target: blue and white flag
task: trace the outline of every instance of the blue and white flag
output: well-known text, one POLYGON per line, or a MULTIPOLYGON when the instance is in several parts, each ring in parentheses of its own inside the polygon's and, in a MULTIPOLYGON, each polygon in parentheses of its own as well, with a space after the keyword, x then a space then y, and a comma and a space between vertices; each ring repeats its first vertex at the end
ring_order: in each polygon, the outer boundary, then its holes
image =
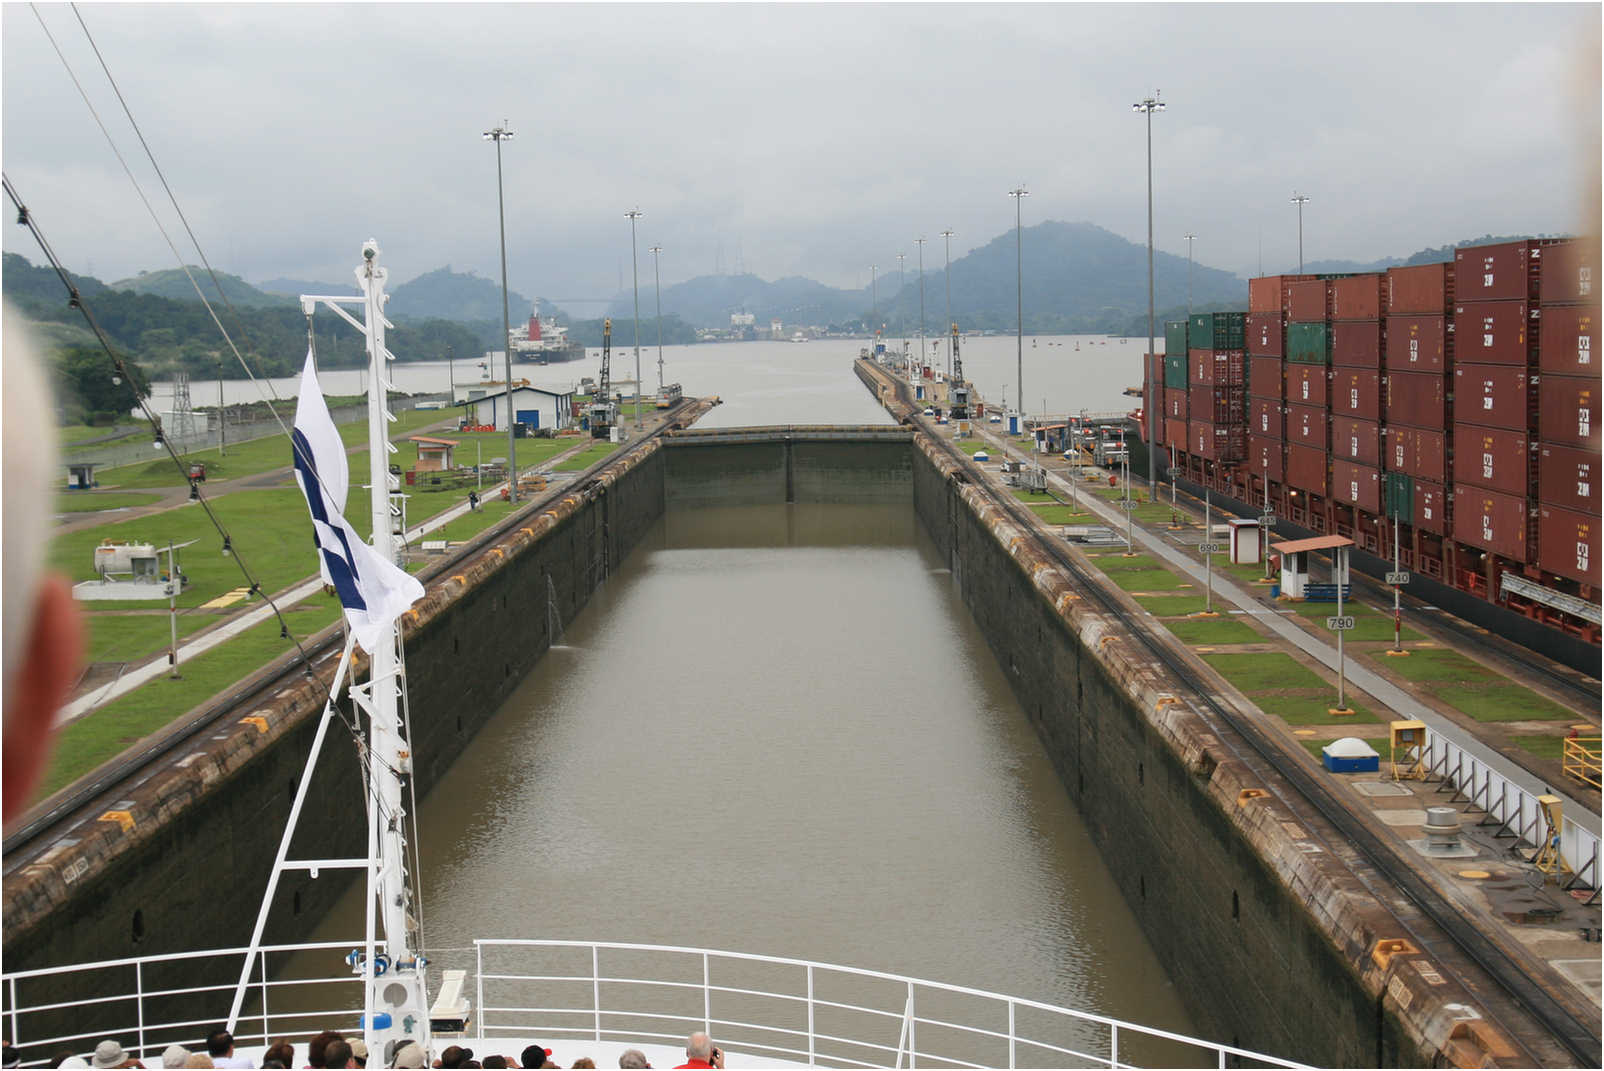
POLYGON ((343 515, 349 480, 345 447, 330 416, 318 382, 312 353, 309 349, 302 376, 292 438, 295 472, 310 510, 323 580, 335 588, 353 635, 364 650, 370 653, 382 642, 397 618, 425 594, 420 582, 363 542, 343 515))

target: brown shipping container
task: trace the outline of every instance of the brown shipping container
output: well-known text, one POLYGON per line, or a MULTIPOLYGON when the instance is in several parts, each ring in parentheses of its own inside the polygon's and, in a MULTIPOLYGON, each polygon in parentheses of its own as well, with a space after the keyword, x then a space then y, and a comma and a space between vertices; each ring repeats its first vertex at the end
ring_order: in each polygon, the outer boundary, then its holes
POLYGON ((1439 429, 1445 427, 1445 376, 1435 373, 1388 373, 1384 421, 1390 425, 1395 423, 1424 428, 1439 429))
POLYGON ((1324 408, 1328 402, 1327 372, 1324 366, 1302 365, 1286 365, 1285 399, 1290 403, 1324 408))
POLYGON ((1333 419, 1331 429, 1331 449, 1333 457, 1351 461, 1370 466, 1379 466, 1381 462, 1380 453, 1380 425, 1372 421, 1343 417, 1333 419))
POLYGON ((1347 369, 1337 369, 1332 375, 1330 406, 1333 414, 1352 416, 1367 420, 1379 420, 1381 403, 1380 386, 1380 373, 1373 371, 1358 371, 1347 369))
POLYGON ((1291 283, 1288 288, 1289 297, 1287 309, 1289 322, 1323 322, 1329 319, 1330 282, 1323 279, 1312 279, 1291 283))
POLYGON ((1248 453, 1244 466, 1256 474, 1278 482, 1283 480, 1285 468, 1284 461, 1284 444, 1277 439, 1269 439, 1258 436, 1250 435, 1248 442, 1248 453))
POLYGON ((1539 368, 1544 373, 1599 377, 1600 365, 1591 359, 1597 345, 1600 310, 1596 305, 1545 307, 1541 312, 1541 328, 1539 334, 1539 368))
POLYGON ((1600 519, 1597 513, 1584 513, 1546 505, 1539 508, 1537 563, 1543 570, 1590 585, 1595 589, 1600 587, 1599 535, 1600 519))
POLYGON ((1601 382, 1598 376, 1580 377, 1549 375, 1541 377, 1539 388, 1540 407, 1538 421, 1540 440, 1546 443, 1584 447, 1597 451, 1600 443, 1597 422, 1601 382))
POLYGON ((1326 493, 1326 471, 1327 455, 1324 449, 1297 445, 1288 443, 1286 457, 1286 482, 1289 486, 1303 491, 1322 495, 1326 493))
POLYGON ((1453 478, 1456 485, 1463 484, 1523 496, 1531 494, 1530 466, 1534 459, 1528 439, 1521 433, 1457 423, 1454 432, 1453 478))
POLYGON ((1441 535, 1447 533, 1447 502, 1445 489, 1442 485, 1418 480, 1415 484, 1414 519, 1414 526, 1418 529, 1441 535))
POLYGON ((1188 452, 1202 458, 1227 461, 1240 459, 1244 454, 1246 441, 1245 430, 1240 424, 1233 426, 1224 426, 1191 421, 1188 425, 1188 452))
POLYGON ((1527 499, 1523 498, 1468 486, 1456 489, 1453 507, 1452 530, 1454 540, 1480 548, 1517 562, 1526 562, 1528 551, 1526 536, 1528 513, 1527 499))
POLYGON ((1332 325, 1332 365, 1339 366, 1379 369, 1381 360, 1381 325, 1379 321, 1359 321, 1355 322, 1337 322, 1332 325))
POLYGON ((1337 321, 1366 321, 1379 319, 1385 312, 1385 276, 1379 272, 1332 280, 1332 320, 1337 321))
POLYGON ((1452 266, 1447 264, 1428 264, 1424 265, 1388 269, 1386 276, 1387 297, 1389 315, 1410 314, 1443 315, 1453 302, 1453 281, 1452 266))
POLYGON ((1604 458, 1596 451, 1544 443, 1539 448, 1538 496, 1540 503, 1599 515, 1601 500, 1598 483, 1604 458))
POLYGON ((1529 328, 1530 305, 1523 301, 1461 303, 1455 309, 1455 361, 1467 363, 1529 367, 1537 333, 1529 328))
POLYGON ((1284 357, 1284 315, 1278 311, 1273 312, 1252 312, 1248 315, 1246 323, 1246 341, 1247 351, 1251 356, 1284 357))
POLYGON ((1545 307, 1570 304, 1590 304, 1597 307, 1600 300, 1599 283, 1599 246, 1596 240, 1575 239, 1541 246, 1540 266, 1540 302, 1545 307))
POLYGON ((1446 366, 1445 332, 1447 319, 1443 315, 1431 316, 1410 316, 1388 315, 1385 343, 1387 368, 1389 372, 1441 372, 1446 366))
POLYGON ((1279 401, 1254 398, 1250 401, 1248 429, 1249 435, 1279 441, 1284 438, 1284 415, 1279 401))
POLYGON ((1515 242, 1457 249, 1455 253, 1455 301, 1461 302, 1535 299, 1536 269, 1538 245, 1533 241, 1523 240, 1515 242))
POLYGON ((1188 353, 1188 385, 1241 386, 1246 377, 1246 357, 1244 351, 1235 350, 1190 349, 1188 353))
POLYGON ((1327 449, 1328 417, 1326 410, 1298 405, 1289 405, 1286 410, 1285 433, 1288 442, 1318 448, 1323 452, 1327 449))
POLYGON ((1245 393, 1242 387, 1221 387, 1202 385, 1188 388, 1188 421, 1228 426, 1243 426, 1245 422, 1245 393))
POLYGON ((1394 424, 1388 427, 1382 464, 1385 469, 1441 484, 1446 481, 1446 435, 1440 431, 1394 424))
POLYGON ((1265 277, 1249 278, 1249 312, 1263 312, 1284 313, 1288 306, 1288 289, 1292 283, 1313 278, 1308 275, 1278 275, 1265 277))
POLYGON ((1163 441, 1167 446, 1171 446, 1180 451, 1186 452, 1188 445, 1188 422, 1183 419, 1166 418, 1163 422, 1164 426, 1164 436, 1163 441))
POLYGON ((1165 419, 1177 419, 1186 420, 1188 412, 1188 393, 1187 389, 1169 388, 1164 391, 1164 408, 1163 415, 1165 419))
POLYGON ((1454 414, 1456 423, 1472 423, 1479 426, 1524 431, 1528 426, 1530 410, 1530 381, 1525 369, 1503 366, 1456 363, 1454 379, 1454 414))
POLYGON ((1332 483, 1330 496, 1334 501, 1352 504, 1369 513, 1376 514, 1380 512, 1380 472, 1376 468, 1342 460, 1334 460, 1332 464, 1332 483))
POLYGON ((1279 399, 1283 397, 1284 387, 1283 381, 1284 363, 1279 357, 1256 357, 1250 357, 1249 388, 1250 394, 1257 397, 1279 399))

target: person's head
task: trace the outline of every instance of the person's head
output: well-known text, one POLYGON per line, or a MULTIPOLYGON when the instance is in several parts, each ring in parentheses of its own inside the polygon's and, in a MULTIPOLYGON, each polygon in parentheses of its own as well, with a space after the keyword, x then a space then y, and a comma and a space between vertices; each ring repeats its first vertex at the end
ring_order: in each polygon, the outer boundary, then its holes
POLYGON ((360 1038, 353 1038, 346 1043, 350 1046, 352 1059, 356 1067, 361 1068, 366 1066, 368 1058, 368 1050, 364 1040, 360 1038))
POLYGON ((117 1068, 124 1067, 130 1062, 130 1058, 118 1041, 111 1039, 105 1039, 98 1044, 91 1060, 92 1067, 99 1068, 117 1068))
POLYGON ((264 1052, 263 1057, 264 1063, 269 1060, 276 1060, 285 1068, 293 1067, 295 1061, 293 1044, 286 1040, 280 1039, 273 1042, 264 1052))
POLYGON ((324 1061, 326 1045, 343 1038, 337 1031, 325 1031, 312 1038, 308 1044, 308 1064, 314 1068, 322 1068, 326 1066, 324 1061))
POLYGON ((56 466, 56 433, 50 417, 54 410, 35 342, 22 330, 22 318, 7 306, 3 315, 4 372, 0 400, 3 410, 1 465, 5 471, 4 508, 0 512, 0 544, 6 548, 0 578, 0 616, 6 623, 3 639, 3 728, 0 743, 0 820, 7 824, 29 798, 47 762, 55 713, 66 699, 76 679, 84 647, 83 625, 67 581, 44 570, 52 509, 50 505, 56 466))
POLYGON ((618 1066, 622 1069, 646 1069, 651 1067, 644 1053, 640 1050, 631 1048, 620 1054, 618 1066))
POLYGON ((595 1065, 594 1061, 587 1057, 583 1057, 575 1061, 572 1068, 576 1069, 594 1069, 595 1065))
POLYGON ((206 1053, 198 1053, 193 1053, 187 1058, 185 1067, 192 1069, 203 1069, 214 1068, 215 1064, 210 1055, 206 1053))
POLYGON ((328 1042, 324 1049, 322 1067, 341 1069, 353 1066, 351 1046, 343 1039, 328 1042))
POLYGON ((450 1045, 441 1053, 439 1066, 443 1068, 460 1068, 468 1061, 472 1059, 474 1055, 472 1049, 454 1045, 450 1045))
POLYGON ((176 1069, 183 1068, 190 1054, 188 1050, 183 1046, 176 1043, 167 1047, 162 1054, 162 1068, 167 1069, 176 1069))
POLYGON ((706 1062, 710 1061, 713 1049, 713 1044, 709 1035, 705 1032, 697 1031, 688 1036, 686 1048, 686 1058, 706 1062))
POLYGON ((482 1063, 482 1067, 488 1069, 504 1069, 508 1067, 508 1061, 505 1056, 498 1054, 493 1054, 486 1057, 482 1063))
POLYGON ((522 1068, 541 1068, 552 1054, 550 1049, 542 1047, 537 1043, 526 1047, 520 1054, 520 1064, 522 1068))
POLYGON ((208 1034, 206 1040, 207 1053, 214 1058, 231 1056, 234 1043, 233 1038, 229 1031, 219 1028, 208 1034))
POLYGON ((427 1057, 422 1047, 416 1041, 407 1041, 395 1049, 389 1065, 395 1068, 412 1069, 426 1068, 428 1062, 427 1057))

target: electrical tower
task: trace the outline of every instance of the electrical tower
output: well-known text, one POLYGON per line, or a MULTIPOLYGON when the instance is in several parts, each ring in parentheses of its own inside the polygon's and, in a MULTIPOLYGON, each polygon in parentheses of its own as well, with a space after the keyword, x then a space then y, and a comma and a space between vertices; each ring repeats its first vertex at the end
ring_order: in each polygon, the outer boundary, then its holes
POLYGON ((186 449, 195 437, 195 420, 191 400, 189 375, 187 371, 179 370, 175 375, 172 416, 169 431, 180 447, 186 449))
POLYGON ((950 326, 952 365, 952 378, 949 386, 950 404, 950 415, 953 420, 969 419, 969 391, 964 381, 959 346, 959 327, 955 323, 950 326))

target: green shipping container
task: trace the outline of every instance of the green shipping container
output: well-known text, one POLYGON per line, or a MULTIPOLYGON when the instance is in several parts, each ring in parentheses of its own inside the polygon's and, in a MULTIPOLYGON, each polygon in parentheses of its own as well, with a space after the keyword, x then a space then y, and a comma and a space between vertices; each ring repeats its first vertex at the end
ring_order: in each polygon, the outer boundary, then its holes
POLYGON ((1171 355, 1167 354, 1164 358, 1164 384, 1167 389, 1186 389, 1188 385, 1188 360, 1184 350, 1179 353, 1171 355))
POLYGON ((1412 525, 1414 514, 1414 477, 1400 473, 1385 473, 1384 478, 1384 505, 1385 515, 1389 518, 1397 518, 1412 525))
POLYGON ((1287 360, 1293 363, 1325 365, 1329 363, 1330 340, 1326 323, 1288 323, 1287 328, 1287 341, 1286 346, 1287 360))
POLYGON ((1166 322, 1165 329, 1166 354, 1184 356, 1187 351, 1187 321, 1166 322))
POLYGON ((1188 343, 1191 348, 1218 350, 1243 350, 1245 346, 1246 312, 1222 312, 1214 313, 1194 314, 1188 322, 1188 343))

